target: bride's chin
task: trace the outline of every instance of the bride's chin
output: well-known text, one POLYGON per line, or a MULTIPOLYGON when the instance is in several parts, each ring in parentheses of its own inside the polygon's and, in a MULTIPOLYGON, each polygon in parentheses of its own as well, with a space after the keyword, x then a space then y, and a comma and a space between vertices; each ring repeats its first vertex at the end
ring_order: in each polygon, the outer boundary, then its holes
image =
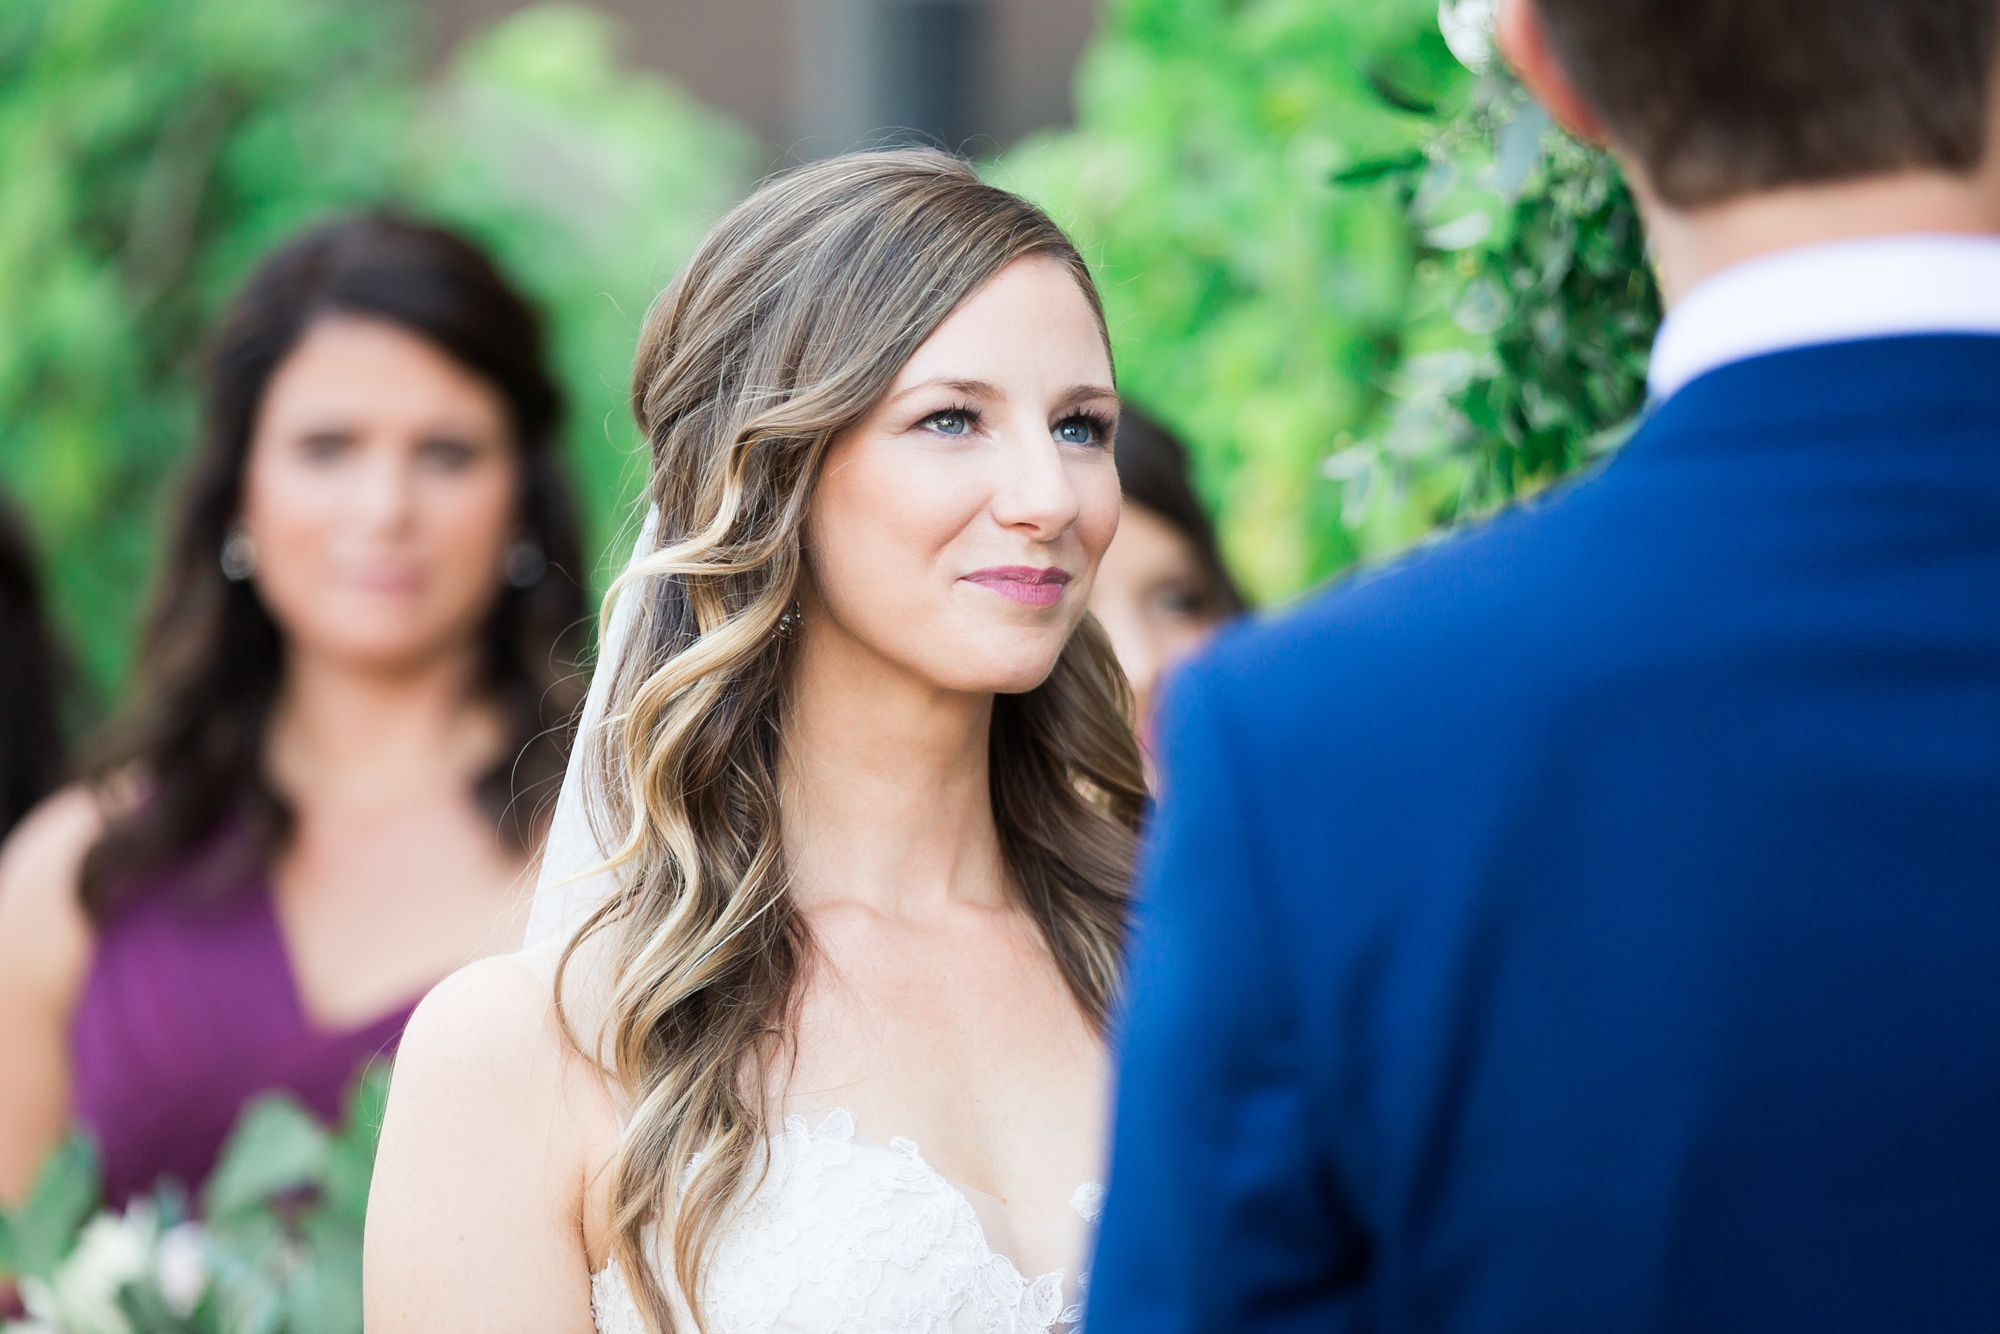
POLYGON ((1073 625, 966 623, 964 618, 940 618, 920 625, 841 627, 833 634, 814 639, 805 656, 804 671, 837 677, 855 671, 861 679, 876 677, 875 668, 888 667, 890 679, 900 676, 918 689, 970 695, 1021 694, 1037 688, 1051 674, 1074 629, 1073 625))
POLYGON ((1050 658, 1008 669, 995 670, 989 662, 983 671, 954 676, 953 680, 937 682, 942 686, 965 694, 988 695, 1017 695, 1027 693, 1039 687, 1047 680, 1053 669, 1054 659, 1050 658))

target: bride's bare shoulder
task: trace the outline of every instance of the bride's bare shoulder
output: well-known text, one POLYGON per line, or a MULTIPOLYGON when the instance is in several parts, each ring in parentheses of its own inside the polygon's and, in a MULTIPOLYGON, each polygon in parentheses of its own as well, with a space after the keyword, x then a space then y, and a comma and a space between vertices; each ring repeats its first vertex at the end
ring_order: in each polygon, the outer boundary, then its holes
POLYGON ((407 1083, 461 1098, 491 1099, 490 1105, 515 1108, 559 1094, 572 1113, 579 1110, 578 1097, 596 1090, 597 1098, 583 1097, 582 1106, 606 1099, 601 1073, 567 1036, 578 1031, 574 1003, 559 1014, 551 987, 552 971, 531 954, 488 958, 462 968, 431 991, 415 1011, 404 1033, 396 1063, 397 1093, 407 1083))
POLYGON ((602 1061, 609 1062, 603 1049, 604 1027, 609 1014, 618 945, 614 932, 602 931, 585 936, 569 950, 562 941, 551 941, 526 948, 510 957, 524 972, 536 980, 548 997, 560 996, 559 1019, 572 1039, 586 1051, 597 1051, 602 1061))
POLYGON ((452 1123, 462 1125, 468 1105, 555 1130, 578 1146, 580 1156, 616 1132, 617 1116, 602 1067, 578 1048, 578 1043, 595 1044, 596 1024, 589 953, 581 950, 561 977, 564 1003, 558 1010, 554 989, 561 950, 549 946, 482 960, 459 970, 430 992, 408 1023, 397 1058, 391 1102, 450 1110, 452 1123))
POLYGON ((399 1079, 408 1070, 472 1081, 498 1077, 510 1083, 518 1080, 524 1065, 545 1063, 563 1054, 551 994, 548 985, 515 956, 499 956, 478 961, 457 971, 433 989, 418 1006, 406 1028, 396 1062, 399 1079))
POLYGON ((398 1052, 370 1197, 365 1256, 368 1328, 390 1334, 511 1328, 588 1330, 590 1255, 581 1220, 608 1144, 615 1145, 617 1128, 602 1079, 564 1038, 547 985, 517 959, 500 956, 467 966, 433 990, 413 1015, 398 1052))

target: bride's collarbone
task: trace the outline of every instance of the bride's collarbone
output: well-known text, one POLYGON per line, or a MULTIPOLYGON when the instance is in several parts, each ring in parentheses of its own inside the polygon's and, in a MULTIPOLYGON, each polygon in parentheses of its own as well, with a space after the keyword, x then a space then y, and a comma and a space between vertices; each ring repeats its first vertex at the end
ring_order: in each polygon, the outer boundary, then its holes
MULTIPOLYGON (((787 1115, 800 1115, 815 1130, 836 1110, 851 1113, 859 1138, 886 1147, 905 1140, 928 1168, 953 1185, 990 1197, 1023 1225, 1066 1224, 1077 1189, 1102 1175, 1109 1064, 1104 1046, 1044 948, 1023 948, 1010 928, 929 939, 891 934, 887 945, 872 931, 820 933, 816 960, 798 980, 799 996, 788 1026, 790 1051, 769 1066, 773 1082, 766 1090, 767 1134, 782 1135, 787 1115)), ((609 1003, 607 942, 593 940, 580 949, 565 980, 566 1010, 574 1033, 597 1034, 609 1003)), ((596 1175, 586 1217, 607 1212, 604 1174, 596 1175)), ((586 1227, 586 1247, 600 1264, 608 1239, 602 1228, 586 1227)), ((606 1163, 616 1154, 616 1132, 596 1145, 606 1163)), ((545 981, 553 971, 553 953, 533 960, 545 981)), ((613 1094, 623 1120, 632 1099, 613 1094)))
POLYGON ((776 1104, 809 1120, 838 1108, 852 1112, 859 1135, 876 1142, 909 1141, 939 1175, 992 1197, 1011 1209, 1060 1211, 1078 1186, 1100 1174, 1108 1060, 1100 1040, 1064 994, 1062 1007, 989 1002, 1006 1013, 955 1004, 883 1006, 847 991, 815 988, 800 1007, 794 1059, 781 1067, 786 1082, 774 1091, 776 1104))

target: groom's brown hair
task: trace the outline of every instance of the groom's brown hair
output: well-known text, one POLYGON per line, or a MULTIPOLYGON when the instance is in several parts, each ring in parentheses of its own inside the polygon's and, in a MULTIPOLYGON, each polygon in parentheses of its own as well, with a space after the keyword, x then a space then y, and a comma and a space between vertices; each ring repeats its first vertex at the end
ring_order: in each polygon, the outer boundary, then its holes
POLYGON ((1688 208, 1783 186, 1825 183, 1918 168, 1969 174, 1984 161, 1992 118, 1996 55, 2000 53, 2000 0, 1533 0, 1561 67, 1618 141, 1641 161, 1655 190, 1667 203, 1688 208))

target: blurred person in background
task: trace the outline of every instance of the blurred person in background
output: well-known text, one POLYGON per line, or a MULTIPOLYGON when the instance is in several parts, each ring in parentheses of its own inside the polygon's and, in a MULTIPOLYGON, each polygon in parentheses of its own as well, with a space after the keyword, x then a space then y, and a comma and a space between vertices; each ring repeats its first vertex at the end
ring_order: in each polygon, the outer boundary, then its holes
POLYGON ((62 671, 56 641, 45 621, 37 568, 28 527, 13 506, 0 498, 0 838, 4 838, 34 806, 55 789, 62 776, 64 759, 58 712, 62 671))
POLYGON ((1134 692, 1141 739, 1149 738, 1155 690, 1170 669, 1200 649, 1226 621, 1246 610, 1245 601, 1222 561, 1211 521, 1192 486, 1186 447, 1160 424, 1128 405, 1123 410, 1117 430, 1115 459, 1124 502, 1119 530, 1101 562, 1088 607, 1107 633, 1134 692))
POLYGON ((170 526, 172 537, 139 656, 137 702, 100 743, 79 784, 52 797, 15 832, 0 861, 0 1201, 21 1200, 41 1160, 75 1118, 97 1140, 113 1205, 167 1177, 197 1188, 248 1097, 280 1088, 330 1118, 362 1065, 394 1048, 417 998, 463 962, 518 946, 527 907, 528 870, 565 762, 582 603, 576 514, 555 460, 561 397, 545 365, 540 319, 478 250, 444 231, 374 215, 327 225, 298 238, 264 262, 227 313, 208 362, 205 436, 170 526))

